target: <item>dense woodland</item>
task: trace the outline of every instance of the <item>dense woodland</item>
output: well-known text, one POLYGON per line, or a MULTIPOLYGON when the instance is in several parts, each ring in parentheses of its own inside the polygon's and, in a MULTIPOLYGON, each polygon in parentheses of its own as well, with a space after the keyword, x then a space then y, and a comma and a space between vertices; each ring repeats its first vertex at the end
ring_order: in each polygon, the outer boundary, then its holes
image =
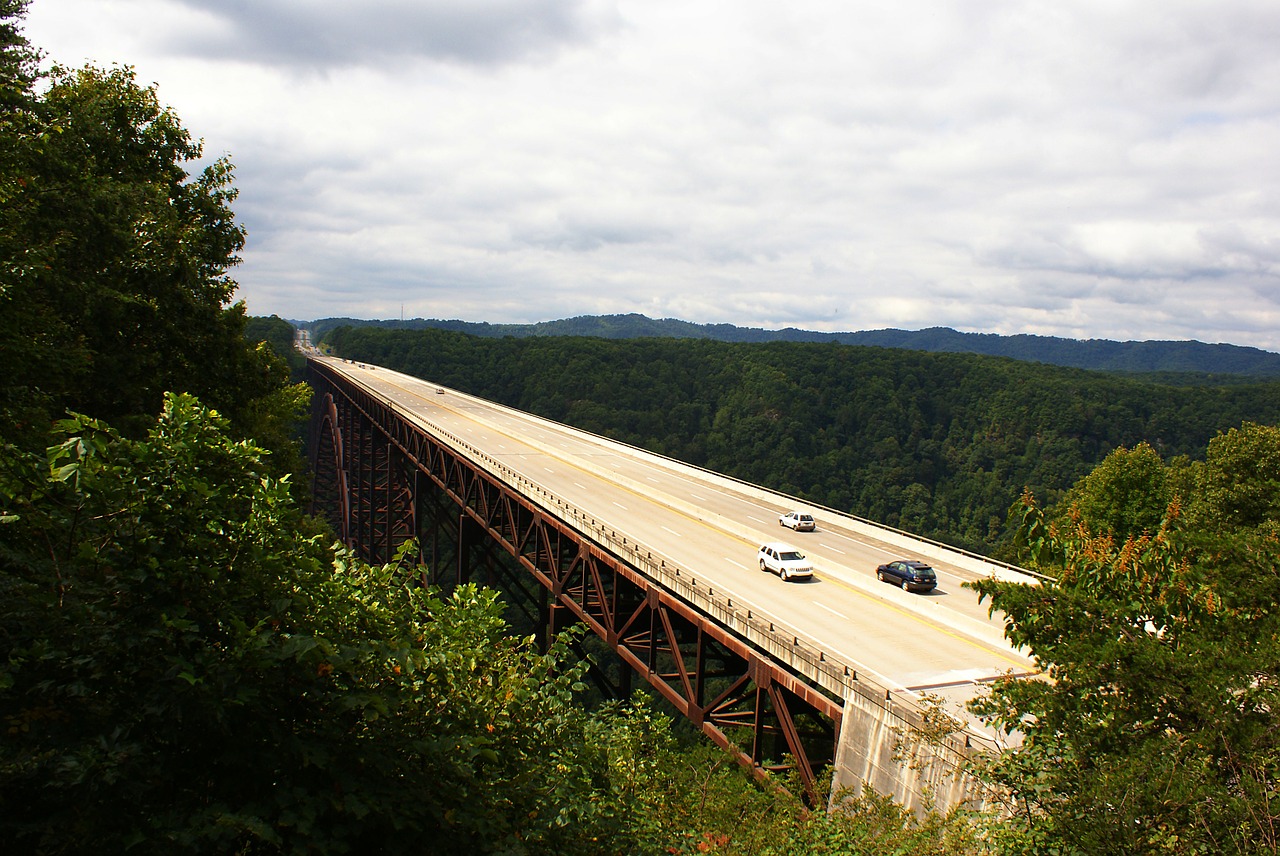
POLYGON ((247 317, 230 276, 247 235, 235 222, 231 161, 207 159, 174 114, 126 68, 47 69, 20 29, 25 0, 0 0, 0 416, 0 853, 842 854, 1260 854, 1280 850, 1280 610, 1280 429, 1265 407, 1270 387, 1181 390, 965 357, 928 358, 838 346, 636 343, 476 341, 468 336, 338 336, 339 345, 470 390, 800 493, 819 485, 828 504, 877 502, 909 523, 950 502, 935 529, 1003 549, 1050 577, 1041 587, 985 582, 977 588, 1010 617, 1009 635, 1037 655, 1051 681, 998 682, 978 712, 1026 736, 1021 748, 977 761, 972 771, 993 807, 916 817, 876 794, 845 794, 811 811, 784 776, 759 784, 715 748, 686 742, 644 696, 588 707, 571 629, 544 648, 512 632, 495 591, 423 588, 407 557, 373 568, 343 549, 323 523, 308 517, 296 433, 310 390, 290 381, 286 324, 247 317), (813 462, 840 465, 847 454, 856 467, 831 480, 813 462))
POLYGON ((1135 379, 989 357, 809 343, 740 344, 676 339, 603 340, 572 337, 484 338, 448 331, 346 327, 330 331, 325 340, 338 354, 383 365, 831 507, 986 554, 1010 558, 1012 530, 1005 525, 1008 511, 1026 488, 1050 506, 1115 449, 1147 442, 1165 459, 1202 457, 1211 437, 1242 422, 1280 423, 1280 382, 1219 386, 1167 386, 1135 379))
POLYGON ((234 216, 233 167, 227 157, 209 161, 176 116, 125 67, 48 68, 20 31, 25 0, 0 0, 0 703, 0 853, 432 853, 573 854, 849 851, 870 840, 892 850, 940 853, 963 849, 975 834, 968 820, 916 819, 884 799, 854 795, 839 813, 810 813, 782 779, 764 788, 715 748, 677 743, 670 723, 642 697, 588 709, 569 637, 543 650, 511 632, 496 593, 469 587, 446 594, 416 585, 423 574, 401 561, 372 568, 341 548, 325 525, 308 517, 296 437, 310 390, 289 380, 287 323, 248 318, 231 275, 246 237, 234 216))
POLYGON ((296 330, 291 324, 277 316, 263 317, 249 316, 244 331, 244 337, 252 342, 260 342, 265 344, 289 365, 291 377, 295 380, 302 380, 305 374, 306 358, 295 348, 294 341, 296 330))
POLYGON ((653 319, 635 313, 624 315, 585 316, 526 324, 500 324, 434 319, 366 320, 330 317, 305 323, 316 341, 337 327, 356 326, 411 330, 442 329, 489 338, 559 336, 575 336, 616 339, 655 338, 704 339, 740 343, 793 342, 829 343, 897 348, 929 352, 968 353, 1010 357, 1025 361, 1102 371, 1166 375, 1171 381, 1200 383, 1239 382, 1241 378, 1280 378, 1280 354, 1255 348, 1190 341, 1140 341, 1076 340, 1022 334, 1011 336, 959 332, 949 328, 936 327, 913 331, 890 329, 850 332, 823 332, 786 328, 777 330, 742 327, 729 324, 697 324, 676 319, 653 319))

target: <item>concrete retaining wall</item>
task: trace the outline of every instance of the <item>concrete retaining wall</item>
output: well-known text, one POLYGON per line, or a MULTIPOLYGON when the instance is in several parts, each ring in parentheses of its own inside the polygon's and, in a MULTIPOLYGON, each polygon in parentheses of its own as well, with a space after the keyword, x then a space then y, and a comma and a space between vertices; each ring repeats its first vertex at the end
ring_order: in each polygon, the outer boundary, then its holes
POLYGON ((871 689, 850 694, 846 701, 835 762, 832 799, 844 788, 858 796, 865 784, 920 813, 932 807, 943 811, 962 804, 978 808, 984 803, 979 785, 964 769, 965 760, 978 751, 996 751, 995 745, 976 745, 982 738, 964 731, 931 740, 920 739, 929 729, 919 708, 914 705, 898 702, 888 693, 880 694, 871 689))

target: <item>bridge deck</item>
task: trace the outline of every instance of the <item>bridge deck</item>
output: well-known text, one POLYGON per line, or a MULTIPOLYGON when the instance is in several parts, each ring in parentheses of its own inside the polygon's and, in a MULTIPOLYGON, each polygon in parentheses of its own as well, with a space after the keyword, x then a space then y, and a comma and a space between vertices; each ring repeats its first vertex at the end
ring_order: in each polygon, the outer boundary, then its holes
POLYGON ((972 556, 909 537, 702 470, 385 369, 325 358, 330 365, 389 399, 413 420, 461 438, 558 498, 627 536, 659 559, 694 572, 699 580, 776 621, 834 659, 856 665, 860 674, 907 700, 925 691, 949 700, 955 713, 981 682, 1004 673, 1033 674, 1034 663, 1001 639, 1001 626, 961 583, 989 573, 1011 573, 1005 566, 985 566, 972 556), (756 568, 756 550, 761 543, 782 540, 797 546, 814 561, 815 574, 811 581, 786 583, 756 568), (930 594, 910 594, 875 580, 876 565, 894 558, 922 558, 938 570, 939 586, 930 594), (799 534, 780 527, 778 517, 791 508, 811 509, 818 520, 817 532, 799 534))

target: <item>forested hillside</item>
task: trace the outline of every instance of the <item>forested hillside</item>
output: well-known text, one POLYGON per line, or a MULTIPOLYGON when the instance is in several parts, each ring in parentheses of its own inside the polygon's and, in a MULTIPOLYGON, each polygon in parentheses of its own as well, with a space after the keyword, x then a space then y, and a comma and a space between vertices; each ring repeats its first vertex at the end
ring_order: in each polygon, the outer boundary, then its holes
POLYGON ((45 70, 19 28, 26 0, 0 0, 0 544, 0 852, 20 854, 637 854, 947 856, 1276 854, 1280 842, 1280 446, 1275 385, 1182 390, 1001 360, 816 344, 483 339, 448 332, 334 331, 345 351, 793 491, 864 505, 993 546, 1014 485, 1033 484, 1042 495, 1015 495, 1011 555, 1046 575, 1037 587, 987 580, 974 585, 1009 617, 1008 634, 1041 662, 1049 680, 997 681, 977 712, 1023 739, 973 765, 990 808, 915 816, 877 794, 843 794, 814 811, 781 775, 757 783, 715 747, 684 743, 644 696, 587 708, 571 627, 542 648, 512 632, 493 590, 422 588, 411 544, 387 567, 365 565, 304 511, 292 432, 309 398, 278 355, 291 331, 278 319, 247 319, 230 275, 246 235, 235 221, 231 161, 212 159, 128 67, 45 70))
POLYGON ((294 346, 295 328, 285 320, 275 315, 268 317, 251 316, 247 318, 244 334, 246 339, 253 342, 265 342, 272 351, 287 362, 294 378, 300 381, 305 373, 305 358, 294 346))
MULTIPOLYGON (((994 810, 971 817, 979 839, 944 841, 943 851, 1001 854, 1273 854, 1280 851, 1280 678, 1280 447, 1275 383, 1250 387, 1177 388, 978 356, 917 354, 825 344, 741 345, 670 340, 484 339, 440 331, 409 331, 335 330, 331 339, 342 353, 404 370, 794 492, 824 491, 827 503, 848 495, 856 512, 939 528, 939 536, 966 536, 1046 575, 1038 586, 988 579, 969 584, 1009 618, 1005 635, 1034 654, 1048 680, 998 679, 970 708, 1010 738, 1009 749, 975 759, 972 768, 994 810)), ((920 852, 876 842, 865 853, 920 852)))
POLYGON ((0 437, 0 852, 7 854, 254 854, 277 853, 531 854, 772 853, 852 852, 868 842, 907 853, 969 852, 976 833, 968 818, 918 820, 883 798, 850 799, 836 813, 808 812, 782 780, 763 788, 714 746, 677 744, 669 721, 640 697, 594 708, 581 703, 585 666, 572 651, 573 628, 543 647, 511 631, 496 593, 465 585, 447 594, 421 586, 412 546, 386 567, 370 567, 341 547, 324 523, 308 518, 294 429, 310 398, 307 386, 290 384, 284 357, 293 330, 279 319, 248 319, 230 274, 246 236, 230 208, 236 197, 229 158, 209 159, 153 88, 139 85, 129 67, 44 70, 20 29, 25 0, 0 0, 0 437))
POLYGON ((499 324, 429 319, 388 320, 322 319, 305 324, 316 340, 340 326, 368 326, 386 329, 442 329, 490 338, 548 336, 579 336, 616 339, 652 337, 711 340, 740 343, 807 342, 873 346, 932 352, 980 354, 1009 357, 1025 361, 1119 373, 1161 373, 1184 383, 1234 383, 1237 377, 1280 378, 1280 354, 1249 347, 1191 341, 1138 341, 1078 340, 1022 334, 1010 336, 961 332, 940 326, 915 331, 888 329, 853 332, 822 332, 788 328, 774 330, 722 324, 699 324, 673 319, 652 319, 639 314, 587 316, 527 324, 499 324))
POLYGON ((351 327, 333 330, 326 340, 339 354, 384 365, 841 510, 987 554, 1002 554, 1006 514, 1025 486, 1051 504, 1117 447, 1149 442, 1163 457, 1200 456, 1211 437, 1246 420, 1271 424, 1280 421, 1280 382, 1222 387, 1177 387, 999 358, 812 343, 737 344, 706 340, 642 339, 624 341, 576 337, 486 338, 439 330, 412 331, 351 327))

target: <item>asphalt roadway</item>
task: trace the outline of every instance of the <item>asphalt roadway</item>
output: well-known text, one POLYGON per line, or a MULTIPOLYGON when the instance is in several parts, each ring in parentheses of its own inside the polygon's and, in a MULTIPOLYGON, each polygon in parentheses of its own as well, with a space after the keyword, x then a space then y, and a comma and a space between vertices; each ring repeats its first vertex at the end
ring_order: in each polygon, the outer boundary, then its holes
POLYGON ((850 664, 893 693, 938 696, 955 712, 988 681, 1003 674, 1034 675, 1035 663, 1002 639, 1003 616, 988 616, 988 609, 964 583, 990 573, 970 556, 939 559, 936 550, 912 552, 902 538, 880 538, 857 520, 583 432, 388 369, 331 358, 319 358, 394 402, 412 418, 453 434, 545 489, 672 563, 796 633, 811 644, 850 664), (756 551, 762 543, 780 541, 797 547, 813 561, 814 574, 811 580, 786 582, 758 569, 756 551), (875 579, 875 566, 893 559, 922 559, 935 567, 939 585, 931 593, 910 593, 875 579), (779 516, 792 509, 812 510, 818 522, 815 532, 798 533, 779 526, 779 516))

